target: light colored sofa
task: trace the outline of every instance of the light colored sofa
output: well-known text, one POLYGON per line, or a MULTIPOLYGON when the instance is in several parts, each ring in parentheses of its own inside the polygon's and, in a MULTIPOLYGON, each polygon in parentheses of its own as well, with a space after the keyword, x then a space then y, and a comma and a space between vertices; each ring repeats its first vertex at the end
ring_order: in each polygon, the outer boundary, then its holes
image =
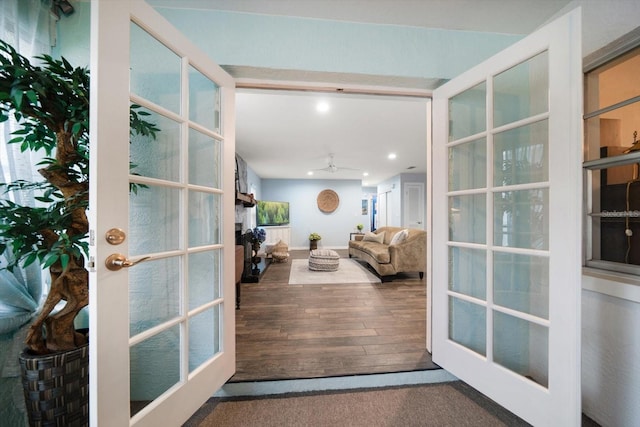
POLYGON ((363 240, 349 240, 349 258, 354 257, 364 261, 374 268, 383 281, 387 281, 393 276, 401 272, 418 272, 421 279, 426 269, 426 231, 418 229, 408 229, 407 239, 403 242, 395 245, 389 245, 395 235, 406 228, 400 227, 381 227, 374 232, 377 236, 384 232, 384 238, 381 243, 363 240))

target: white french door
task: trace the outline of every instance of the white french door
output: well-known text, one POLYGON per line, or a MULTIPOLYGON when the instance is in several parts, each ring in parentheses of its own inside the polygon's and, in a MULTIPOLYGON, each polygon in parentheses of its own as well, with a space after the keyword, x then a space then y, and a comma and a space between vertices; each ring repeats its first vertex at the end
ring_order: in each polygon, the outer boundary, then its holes
POLYGON ((90 210, 91 232, 90 333, 90 425, 101 426, 180 425, 233 374, 235 368, 234 231, 230 223, 234 218, 234 81, 143 1, 129 0, 116 2, 93 1, 91 5, 91 167, 90 210), (155 124, 157 137, 129 135, 129 105, 139 105, 140 118, 155 124), (118 253, 121 257, 111 262, 109 257, 118 253))
POLYGON ((433 96, 433 195, 432 212, 433 359, 436 363, 532 424, 580 426, 580 293, 581 259, 581 131, 582 93, 580 9, 577 9, 537 31, 509 48, 437 89, 433 96))

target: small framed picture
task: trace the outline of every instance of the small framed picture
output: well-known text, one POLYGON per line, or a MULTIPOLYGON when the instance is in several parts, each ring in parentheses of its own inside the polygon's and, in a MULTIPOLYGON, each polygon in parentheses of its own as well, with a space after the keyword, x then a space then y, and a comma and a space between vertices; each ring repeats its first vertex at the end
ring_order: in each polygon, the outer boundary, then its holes
POLYGON ((368 215, 368 200, 366 199, 362 199, 362 215, 368 215))

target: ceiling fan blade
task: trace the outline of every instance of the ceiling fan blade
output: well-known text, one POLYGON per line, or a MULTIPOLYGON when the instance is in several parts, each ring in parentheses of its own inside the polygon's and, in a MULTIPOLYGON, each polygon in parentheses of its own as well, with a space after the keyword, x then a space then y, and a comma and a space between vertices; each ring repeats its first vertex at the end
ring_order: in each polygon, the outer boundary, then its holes
POLYGON ((332 173, 334 173, 342 171, 359 171, 360 169, 336 166, 334 162, 334 154, 330 152, 328 160, 328 166, 323 168, 315 169, 312 171, 322 171, 332 173))

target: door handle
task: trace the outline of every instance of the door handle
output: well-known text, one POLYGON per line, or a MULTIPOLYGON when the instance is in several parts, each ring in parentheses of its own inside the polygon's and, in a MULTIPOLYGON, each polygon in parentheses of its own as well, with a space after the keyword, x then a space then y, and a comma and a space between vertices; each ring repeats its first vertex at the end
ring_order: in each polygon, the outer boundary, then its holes
POLYGON ((127 268, 132 267, 142 262, 150 259, 151 257, 149 256, 141 258, 135 261, 131 261, 121 254, 116 253, 108 256, 105 261, 105 265, 109 270, 114 271, 118 271, 123 268, 127 268))

